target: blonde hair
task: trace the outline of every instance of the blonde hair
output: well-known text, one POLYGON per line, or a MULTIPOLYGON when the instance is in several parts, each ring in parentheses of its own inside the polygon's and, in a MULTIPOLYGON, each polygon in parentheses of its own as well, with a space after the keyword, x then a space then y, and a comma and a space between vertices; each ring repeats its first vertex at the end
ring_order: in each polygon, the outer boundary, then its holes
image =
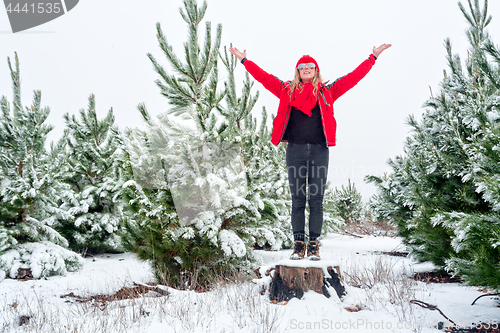
MULTIPOLYGON (((302 89, 303 85, 302 86, 302 81, 300 77, 300 73, 298 69, 296 67, 295 72, 294 78, 290 83, 290 94, 294 94, 293 93, 296 88, 302 89)), ((320 73, 319 73, 316 68, 316 73, 312 81, 314 88, 313 92, 316 96, 318 89, 318 83, 322 82, 322 79, 320 73)))

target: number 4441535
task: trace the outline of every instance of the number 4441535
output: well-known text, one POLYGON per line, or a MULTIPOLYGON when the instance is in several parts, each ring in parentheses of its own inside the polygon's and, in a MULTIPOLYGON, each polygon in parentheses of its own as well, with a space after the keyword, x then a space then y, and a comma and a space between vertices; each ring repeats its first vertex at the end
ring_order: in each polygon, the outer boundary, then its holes
POLYGON ((62 9, 59 3, 38 3, 36 7, 35 4, 30 4, 24 3, 24 7, 19 3, 15 4, 14 9, 11 2, 6 7, 7 12, 10 13, 14 12, 21 13, 38 13, 40 14, 45 13, 49 14, 54 12, 55 14, 60 13, 62 9))

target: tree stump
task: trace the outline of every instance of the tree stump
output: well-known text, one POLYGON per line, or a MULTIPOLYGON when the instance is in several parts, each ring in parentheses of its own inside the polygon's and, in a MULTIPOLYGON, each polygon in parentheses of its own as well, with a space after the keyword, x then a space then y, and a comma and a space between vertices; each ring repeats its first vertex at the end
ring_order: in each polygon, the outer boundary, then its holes
POLYGON ((29 268, 19 268, 18 271, 18 275, 17 273, 16 279, 21 280, 27 279, 31 279, 33 278, 32 276, 31 269, 29 268))
POLYGON ((294 297, 302 298, 304 293, 311 290, 324 295, 329 298, 331 296, 328 290, 330 286, 334 289, 338 297, 341 298, 346 294, 344 286, 342 284, 342 280, 338 266, 330 266, 326 267, 327 274, 325 274, 323 267, 298 267, 282 265, 276 265, 274 271, 274 275, 270 287, 270 300, 279 302, 287 301, 294 297))

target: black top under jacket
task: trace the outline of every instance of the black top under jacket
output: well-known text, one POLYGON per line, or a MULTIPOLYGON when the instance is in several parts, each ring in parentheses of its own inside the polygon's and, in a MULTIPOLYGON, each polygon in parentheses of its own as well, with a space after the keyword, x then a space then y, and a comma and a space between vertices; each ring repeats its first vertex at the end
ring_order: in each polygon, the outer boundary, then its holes
POLYGON ((313 144, 317 143, 326 145, 326 139, 325 137, 320 113, 319 104, 317 103, 313 109, 311 117, 305 114, 300 110, 294 107, 291 108, 289 120, 284 134, 282 138, 290 143, 308 144, 307 143, 313 144))

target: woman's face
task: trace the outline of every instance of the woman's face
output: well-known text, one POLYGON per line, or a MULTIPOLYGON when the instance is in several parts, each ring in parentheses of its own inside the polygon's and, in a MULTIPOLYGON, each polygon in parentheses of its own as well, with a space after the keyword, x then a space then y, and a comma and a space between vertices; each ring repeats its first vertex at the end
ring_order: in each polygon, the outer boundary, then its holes
POLYGON ((312 81, 316 74, 316 69, 313 64, 311 69, 308 65, 309 64, 305 64, 305 67, 301 69, 299 67, 299 72, 301 80, 305 83, 310 82, 312 81))

